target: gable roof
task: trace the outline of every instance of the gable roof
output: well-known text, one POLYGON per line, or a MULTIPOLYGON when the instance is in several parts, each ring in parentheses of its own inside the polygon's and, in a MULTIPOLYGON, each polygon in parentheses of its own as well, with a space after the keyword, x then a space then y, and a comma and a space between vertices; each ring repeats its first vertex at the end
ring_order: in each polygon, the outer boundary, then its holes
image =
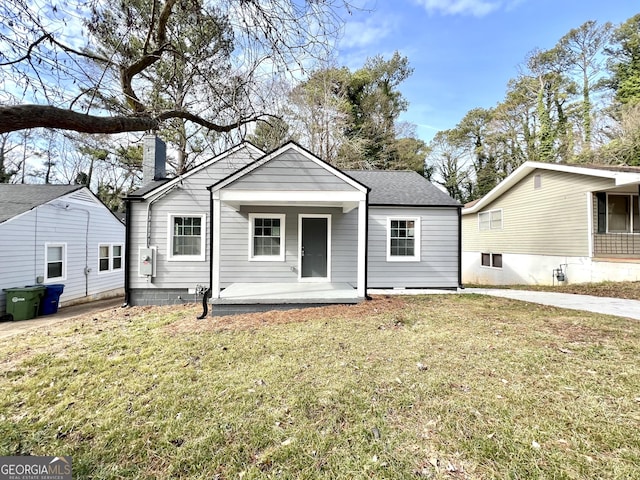
POLYGON ((177 183, 221 160, 226 157, 243 149, 247 149, 258 158, 264 156, 264 152, 254 145, 246 141, 232 147, 218 155, 192 168, 186 172, 171 179, 153 180, 146 185, 128 194, 126 198, 137 199, 141 199, 170 188, 177 183))
POLYGON ((364 193, 368 187, 354 179, 337 168, 322 160, 306 149, 294 142, 288 142, 288 143, 268 154, 247 165, 219 181, 208 187, 211 191, 215 191, 225 187, 262 166, 286 152, 292 150, 300 154, 331 173, 356 189, 364 193))
POLYGON ((585 165, 561 164, 527 161, 514 171, 483 197, 472 204, 468 204, 462 211, 463 214, 476 213, 505 193, 525 177, 535 170, 542 170, 560 172, 604 178, 613 180, 615 186, 640 184, 640 168, 636 167, 604 165, 585 165))
POLYGON ((44 185, 40 184, 36 185, 16 184, 0 184, 0 223, 10 219, 57 198, 83 188, 85 188, 81 185, 44 185))
POLYGON ((370 188, 369 201, 371 205, 423 206, 442 206, 461 207, 460 203, 436 187, 424 177, 414 171, 372 170, 349 170, 345 173, 370 188))

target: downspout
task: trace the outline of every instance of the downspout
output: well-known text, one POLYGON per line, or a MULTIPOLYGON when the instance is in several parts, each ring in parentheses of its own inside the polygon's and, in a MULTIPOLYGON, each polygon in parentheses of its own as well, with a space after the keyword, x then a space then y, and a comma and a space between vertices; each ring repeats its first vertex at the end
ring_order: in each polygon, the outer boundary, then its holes
POLYGON ((462 206, 457 207, 458 219, 458 282, 459 288, 464 288, 462 281, 462 217, 461 212, 462 206))
POLYGON ((88 292, 89 274, 91 270, 88 265, 88 260, 89 238, 90 214, 89 210, 84 210, 87 215, 87 220, 85 236, 85 271, 84 269, 85 277, 85 297, 88 297, 88 292))
POLYGON ((129 306, 130 294, 130 255, 131 235, 131 201, 129 198, 125 198, 125 262, 124 283, 125 297, 123 307, 129 306))
POLYGON ((210 298, 213 281, 213 254, 214 250, 213 243, 213 216, 214 212, 213 203, 213 197, 211 189, 209 189, 209 205, 210 209, 209 214, 209 226, 210 224, 209 233, 210 240, 209 251, 209 286, 203 294, 202 302, 203 310, 202 314, 197 317, 198 321, 206 318, 208 314, 208 298, 210 298))

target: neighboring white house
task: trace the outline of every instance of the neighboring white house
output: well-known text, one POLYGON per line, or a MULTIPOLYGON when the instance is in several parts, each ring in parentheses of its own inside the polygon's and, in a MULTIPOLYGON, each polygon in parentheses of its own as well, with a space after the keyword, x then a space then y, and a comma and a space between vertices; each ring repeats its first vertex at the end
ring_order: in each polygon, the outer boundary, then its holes
POLYGON ((340 171, 293 142, 267 154, 246 142, 174 179, 162 180, 164 164, 162 144, 148 136, 145 140, 145 164, 155 164, 159 171, 144 187, 128 196, 128 258, 127 298, 130 304, 172 304, 194 299, 196 294, 210 288, 214 304, 235 303, 341 303, 365 299, 368 288, 457 288, 460 284, 460 204, 415 172, 397 171, 340 171))
POLYGON ((5 294, 1 289, 40 284, 64 284, 64 291, 60 299, 60 306, 124 293, 125 226, 90 190, 83 186, 61 185, 44 185, 0 184, 0 313, 5 311, 5 294))
POLYGON ((621 166, 592 166, 525 162, 484 197, 462 210, 463 250, 462 263, 464 283, 485 285, 578 283, 608 281, 640 281, 640 231, 639 202, 640 168, 621 166))

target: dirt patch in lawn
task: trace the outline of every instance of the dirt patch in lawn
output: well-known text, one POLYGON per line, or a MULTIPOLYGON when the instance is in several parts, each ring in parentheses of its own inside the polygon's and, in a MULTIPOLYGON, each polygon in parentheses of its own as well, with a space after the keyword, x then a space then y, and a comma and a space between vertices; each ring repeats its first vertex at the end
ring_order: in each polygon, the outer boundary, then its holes
POLYGON ((166 331, 171 334, 178 334, 211 331, 248 330, 270 325, 285 324, 303 322, 325 318, 353 320, 363 318, 369 318, 392 310, 401 309, 406 305, 405 299, 399 296, 373 296, 371 300, 354 305, 333 305, 321 307, 262 312, 218 317, 208 317, 204 320, 196 321, 190 318, 181 319, 165 327, 166 331))

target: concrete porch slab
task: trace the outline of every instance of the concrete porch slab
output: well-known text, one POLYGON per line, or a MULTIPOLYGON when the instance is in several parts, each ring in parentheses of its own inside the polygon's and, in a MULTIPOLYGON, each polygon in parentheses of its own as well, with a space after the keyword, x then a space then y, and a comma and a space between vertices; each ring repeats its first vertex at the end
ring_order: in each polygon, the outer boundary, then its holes
POLYGON ((275 310, 285 310, 297 308, 307 308, 335 304, 356 304, 365 300, 357 295, 357 290, 347 283, 272 283, 268 284, 256 283, 235 283, 221 291, 220 298, 212 300, 211 316, 219 316, 275 310))

